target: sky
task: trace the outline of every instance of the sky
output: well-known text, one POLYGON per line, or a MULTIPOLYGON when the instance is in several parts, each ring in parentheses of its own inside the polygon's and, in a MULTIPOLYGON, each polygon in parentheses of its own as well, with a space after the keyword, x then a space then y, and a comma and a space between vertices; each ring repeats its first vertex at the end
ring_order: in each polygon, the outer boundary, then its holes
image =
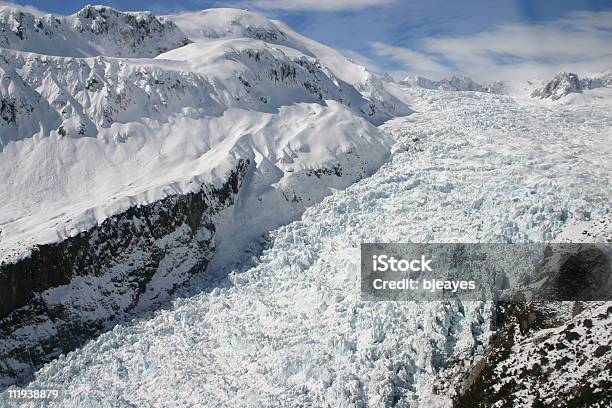
MULTIPOLYGON (((122 10, 150 10, 158 14, 167 14, 213 7, 237 7, 259 12, 271 18, 283 20, 298 32, 337 49, 356 61, 379 73, 388 72, 398 79, 406 75, 418 74, 434 79, 455 75, 469 76, 482 82, 489 82, 494 80, 543 78, 563 70, 584 73, 600 72, 612 68, 612 0, 403 0, 241 0, 225 1, 203 0, 100 0, 99 4, 104 4, 122 10)), ((38 9, 59 14, 71 14, 92 1, 65 0, 58 2, 43 0, 12 0, 16 4, 30 5, 38 9)))

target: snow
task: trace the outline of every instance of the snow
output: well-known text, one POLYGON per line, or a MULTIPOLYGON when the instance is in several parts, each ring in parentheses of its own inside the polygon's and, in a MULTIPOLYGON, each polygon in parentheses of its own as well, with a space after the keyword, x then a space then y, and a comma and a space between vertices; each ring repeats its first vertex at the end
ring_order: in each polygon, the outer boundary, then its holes
POLYGON ((512 386, 517 391, 513 393, 514 402, 529 407, 535 399, 547 405, 552 405, 562 397, 569 399, 580 390, 586 388, 600 395, 588 406, 603 407, 606 402, 600 401, 601 395, 610 391, 606 388, 612 381, 612 374, 608 366, 612 363, 610 335, 612 328, 612 306, 610 302, 590 302, 586 310, 571 318, 566 323, 555 328, 542 330, 521 340, 513 349, 509 357, 495 369, 495 374, 501 378, 497 388, 512 386), (547 378, 554 372, 554 379, 535 382, 525 380, 531 373, 540 371, 547 378))
MULTIPOLYGON (((376 84, 368 72, 368 83, 358 88, 338 77, 297 38, 279 45, 274 37, 260 35, 260 26, 230 35, 203 38, 195 36, 195 42, 185 46, 163 30, 182 35, 182 31, 166 18, 158 18, 148 13, 122 13, 98 6, 86 8, 72 16, 45 16, 56 25, 45 35, 50 41, 69 32, 86 38, 57 44, 58 48, 48 48, 36 30, 39 17, 11 8, 2 9, 0 23, 11 24, 16 20, 25 31, 24 38, 8 36, 8 46, 0 50, 0 65, 3 75, 0 96, 10 115, 0 118, 0 189, 13 192, 0 198, 0 261, 15 260, 27 255, 33 245, 54 242, 70 237, 133 205, 146 204, 169 195, 199 190, 205 184, 220 185, 241 158, 249 159, 257 166, 242 207, 250 209, 234 218, 252 220, 252 234, 240 235, 246 240, 293 219, 307 206, 373 172, 388 157, 389 141, 373 126, 409 108, 376 84), (75 28, 83 18, 104 21, 108 30, 81 31, 75 28), (138 52, 124 53, 127 41, 139 38, 138 52), (338 169, 334 177, 307 176, 338 169), (168 44, 156 41, 158 34, 168 38, 168 44), (152 35, 140 38, 140 30, 150 30, 152 35), (79 43, 82 39, 93 48, 85 50, 79 43), (59 56, 37 54, 42 50, 59 56), (146 48, 149 41, 159 48, 146 48)), ((211 11, 219 24, 234 18, 235 10, 226 9, 211 11)), ((269 28, 277 24, 252 13, 241 14, 269 28)), ((207 25, 210 20, 205 12, 188 21, 207 25)), ((335 65, 353 64, 337 53, 330 59, 335 65)))
POLYGON ((28 10, 8 5, 0 5, 0 25, 3 35, 0 39, 0 46, 7 49, 25 51, 58 56, 86 57, 100 55, 123 57, 152 57, 167 50, 181 46, 189 42, 185 34, 170 21, 155 16, 149 12, 121 12, 106 6, 87 6, 73 15, 65 16, 37 13, 33 14, 28 10))
MULTIPOLYGON (((0 262, 25 256, 33 245, 66 239, 130 207, 224 183, 240 159, 250 161, 247 175, 234 204, 220 213, 213 261, 165 309, 122 324, 42 368, 28 387, 59 388, 63 394, 51 406, 367 406, 450 406, 450 396, 438 391, 440 373, 457 363, 469 363, 485 353, 492 332, 490 303, 413 303, 361 301, 359 289, 360 242, 532 242, 609 237, 612 129, 611 88, 592 89, 554 101, 530 98, 534 83, 508 84, 509 95, 410 88, 382 80, 330 48, 299 35, 284 24, 243 10, 217 9, 157 18, 148 13, 120 13, 108 8, 90 7, 72 16, 31 15, 4 5, 0 12, 0 25, 8 34, 0 52, 2 115, 0 119, 0 189, 11 192, 0 197, 0 262)), ((113 270, 99 280, 84 276, 40 294, 51 304, 84 304, 93 320, 105 315, 99 298, 104 292, 87 293, 91 284, 112 289, 113 270)), ((156 288, 172 287, 189 268, 189 258, 176 269, 161 266, 143 299, 152 300, 156 288)), ((190 256, 178 243, 185 231, 180 229, 156 242, 178 259, 190 256)), ((18 335, 37 338, 32 332, 48 329, 43 324, 26 326, 18 335)), ((133 300, 111 291, 117 304, 133 300)), ((604 339, 608 322, 596 328, 604 339)))
MULTIPOLYGON (((199 190, 203 184, 221 185, 240 158, 249 159, 256 165, 244 206, 250 209, 242 215, 247 220, 259 211, 261 219, 268 219, 274 227, 300 212, 308 202, 316 202, 334 189, 343 188, 373 171, 388 155, 387 142, 375 128, 340 104, 328 100, 327 105, 303 104, 284 107, 274 114, 234 109, 226 110, 222 116, 197 119, 186 116, 170 117, 167 123, 154 122, 115 124, 107 129, 101 129, 97 138, 67 138, 56 135, 8 144, 2 152, 3 159, 0 163, 3 185, 14 193, 3 197, 3 212, 1 220, 3 256, 11 256, 10 249, 33 243, 51 242, 71 236, 135 203, 149 203, 165 196, 199 190), (335 167, 343 168, 343 176, 322 180, 304 175, 306 170, 335 167), (283 192, 295 195, 301 202, 294 206, 280 198, 283 192), (118 133, 126 136, 122 143, 112 140, 118 133)), ((266 226, 253 222, 251 226, 256 234, 264 233, 266 226)))
POLYGON ((354 62, 332 48, 303 36, 293 30, 283 22, 274 20, 269 20, 257 13, 238 9, 221 8, 166 16, 174 21, 192 40, 200 42, 212 39, 229 38, 252 38, 266 41, 268 43, 291 48, 305 55, 316 59, 339 79, 353 86, 364 95, 376 106, 377 110, 398 116, 406 115, 412 111, 399 100, 387 93, 380 79, 371 73, 364 67, 354 62))
MULTIPOLYGON (((89 405, 133 404, 139 406, 389 406, 449 406, 449 397, 436 392, 437 376, 444 367, 483 354, 490 338, 491 305, 479 303, 441 303, 363 302, 359 292, 359 243, 365 242, 529 242, 550 240, 583 223, 610 215, 610 196, 612 119, 609 98, 591 98, 568 104, 528 103, 506 96, 471 92, 462 93, 401 87, 391 84, 389 90, 397 97, 410 102, 418 113, 390 121, 381 127, 393 140, 392 159, 372 175, 308 208, 301 219, 271 232, 259 257, 256 244, 223 271, 218 266, 199 279, 166 309, 140 320, 122 324, 79 349, 41 368, 30 387, 58 388, 63 391, 61 399, 49 405, 66 407, 89 405), (212 271, 220 280, 210 281, 212 271)), ((609 325, 596 329, 603 333, 609 325)))

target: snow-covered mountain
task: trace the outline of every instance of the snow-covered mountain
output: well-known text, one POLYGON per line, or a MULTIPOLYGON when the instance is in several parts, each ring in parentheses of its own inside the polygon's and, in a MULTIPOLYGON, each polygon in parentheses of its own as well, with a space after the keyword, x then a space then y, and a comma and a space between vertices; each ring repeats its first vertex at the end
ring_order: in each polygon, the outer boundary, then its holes
MULTIPOLYGON (((399 87, 417 113, 391 120, 381 127, 391 138, 391 159, 366 178, 308 208, 300 219, 271 232, 226 268, 229 273, 212 282, 203 279, 166 308, 144 318, 122 324, 40 369, 29 387, 59 389, 62 396, 48 405, 52 407, 104 406, 113 404, 143 406, 286 407, 399 406, 419 408, 460 406, 488 408, 492 406, 529 407, 530 400, 550 407, 550 396, 560 396, 560 403, 588 401, 574 406, 589 407, 589 391, 605 405, 610 358, 610 312, 600 304, 542 328, 542 319, 530 319, 532 309, 523 309, 502 319, 489 302, 374 302, 362 300, 359 286, 360 246, 361 242, 538 242, 582 237, 585 242, 611 239, 609 186, 612 120, 609 98, 593 98, 581 104, 550 104, 537 100, 520 100, 504 95, 399 87), (517 331, 524 322, 536 323, 523 332, 517 331)), ((42 322, 29 332, 40 333, 46 328, 42 322)), ((58 290, 52 296, 66 295, 58 290)))
POLYGON ((491 302, 368 302, 361 299, 359 280, 359 245, 364 242, 474 242, 611 241, 612 235, 611 205, 609 196, 612 125, 610 75, 561 77, 541 95, 572 95, 558 102, 529 97, 537 82, 479 84, 463 76, 434 81, 417 76, 395 84, 389 74, 380 78, 335 50, 304 37, 282 23, 245 10, 217 9, 159 17, 147 12, 127 13, 92 5, 70 16, 43 15, 0 5, 0 190, 9 193, 0 195, 0 405, 4 404, 3 388, 17 384, 62 391, 48 406, 108 406, 330 406, 477 407, 549 404, 557 397, 575 405, 610 401, 611 313, 610 303, 559 305, 525 304, 506 310, 491 302))
POLYGON ((8 49, 58 56, 84 57, 101 55, 119 57, 153 57, 163 52, 186 44, 190 42, 184 33, 172 22, 165 18, 159 18, 149 12, 120 12, 107 6, 87 6, 75 14, 68 16, 60 16, 49 14, 35 15, 13 6, 0 5, 0 47, 8 49))
POLYGON ((543 87, 533 91, 531 95, 533 97, 538 97, 544 99, 549 98, 553 100, 559 99, 571 93, 582 93, 582 87, 579 79, 576 74, 563 72, 558 74, 543 87))
MULTIPOLYGON (((449 91, 457 91, 464 92, 469 91, 499 94, 504 94, 520 98, 528 97, 556 101, 570 94, 579 94, 586 90, 591 90, 612 86, 612 72, 607 71, 602 73, 586 75, 581 78, 575 73, 560 72, 549 80, 514 80, 498 81, 484 85, 478 83, 467 77, 459 76, 453 76, 439 80, 434 80, 418 75, 410 75, 397 83, 405 87, 449 91)), ((391 77, 385 77, 388 82, 393 82, 391 77)))
POLYGON ((474 81, 470 78, 461 76, 453 76, 436 81, 417 75, 412 76, 408 76, 399 82, 400 85, 427 89, 434 89, 448 91, 474 91, 500 94, 504 93, 504 84, 501 82, 497 82, 484 86, 474 81))
POLYGON ((305 37, 293 30, 281 21, 269 20, 256 13, 235 9, 212 9, 199 12, 187 13, 172 16, 172 20, 194 40, 230 38, 249 38, 258 40, 295 50, 304 55, 315 59, 334 75, 341 80, 353 86, 369 100, 371 106, 364 110, 378 122, 376 116, 388 117, 406 115, 412 111, 399 99, 389 93, 385 88, 380 78, 370 72, 364 67, 353 62, 334 49, 305 37))
POLYGON ((378 78, 331 49, 294 33, 286 26, 245 11, 225 9, 161 18, 148 13, 125 13, 101 6, 89 6, 71 16, 35 15, 5 5, 0 10, 0 25, 5 34, 0 52, 0 189, 12 192, 0 198, 0 354, 0 383, 12 382, 30 373, 32 368, 136 311, 161 302, 194 272, 224 264, 226 258, 262 234, 299 216, 306 207, 372 173, 388 158, 390 141, 375 125, 395 115, 411 112, 405 103, 388 93, 378 78))
MULTIPOLYGON (((134 135, 142 135, 146 131, 153 133, 177 121, 207 122, 233 109, 246 110, 272 114, 277 119, 297 103, 316 104, 315 110, 350 111, 358 124, 358 115, 376 124, 396 113, 402 114, 409 111, 403 103, 388 94, 382 99, 371 98, 370 93, 363 90, 377 79, 362 67, 356 66, 341 56, 313 42, 302 43, 296 38, 281 48, 275 40, 290 35, 271 28, 275 24, 256 14, 228 9, 217 10, 190 17, 190 24, 196 25, 199 17, 202 29, 213 30, 208 38, 196 37, 197 42, 183 47, 185 35, 171 22, 145 13, 121 13, 108 8, 97 6, 87 8, 69 17, 43 16, 48 19, 56 19, 71 27, 84 18, 107 21, 124 28, 126 37, 137 36, 133 30, 157 33, 145 39, 161 46, 154 36, 169 30, 183 40, 165 44, 162 48, 177 48, 154 59, 120 59, 103 56, 92 58, 60 57, 14 51, 7 49, 0 50, 0 67, 4 73, 2 80, 2 110, 0 134, 3 149, 21 164, 22 144, 9 145, 11 141, 23 141, 24 145, 79 143, 79 148, 103 142, 106 149, 122 146, 134 135), (342 67, 340 75, 363 88, 358 89, 335 74, 336 70, 325 65, 325 58, 336 67, 342 67), (236 30, 236 16, 250 20, 243 30, 236 30), (307 48, 318 47, 327 51, 323 60, 307 48), (223 26, 230 27, 223 38, 220 33, 223 26), (346 73, 351 70, 360 74, 352 77, 346 73), (269 31, 276 34, 265 36, 260 33, 269 31), (145 27, 143 21, 151 23, 152 27, 145 27), (336 101, 342 108, 326 101, 336 101), (70 139, 86 138, 79 142, 70 139), (268 43, 259 38, 276 42, 268 43)), ((22 21, 22 26, 29 27, 25 22, 39 18, 11 8, 2 10, 3 21, 22 21)), ((34 50, 37 43, 34 38, 31 45, 9 42, 16 49, 34 50)), ((93 31, 96 40, 107 40, 107 35, 116 31, 93 31)), ((7 169, 9 178, 28 176, 22 169, 16 171, 7 169)), ((74 48, 63 53, 70 56, 81 49, 78 42, 68 42, 74 48)), ((108 53, 115 56, 126 48, 119 45, 108 53)), ((186 16, 176 16, 177 23, 183 22, 186 16)), ((107 47, 99 46, 97 52, 105 52, 107 47)), ((377 97, 385 92, 382 84, 377 97)), ((150 49, 145 54, 158 54, 150 49)), ((29 201, 20 196, 21 203, 29 201)), ((204 149, 212 147, 210 141, 204 149)), ((122 166, 120 159, 115 165, 122 166)))
POLYGON ((535 89, 530 95, 535 98, 557 100, 572 93, 581 93, 585 90, 595 89, 605 87, 612 86, 612 72, 607 72, 597 76, 580 79, 578 75, 574 73, 560 72, 544 85, 540 88, 535 89))

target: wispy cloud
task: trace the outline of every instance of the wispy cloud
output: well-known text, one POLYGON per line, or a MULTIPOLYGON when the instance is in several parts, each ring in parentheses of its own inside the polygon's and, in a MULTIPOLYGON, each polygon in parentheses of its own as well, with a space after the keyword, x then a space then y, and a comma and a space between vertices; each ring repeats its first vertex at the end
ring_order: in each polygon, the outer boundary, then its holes
POLYGON ((415 51, 405 47, 394 46, 380 42, 373 42, 372 46, 378 55, 391 58, 396 61, 401 63, 409 71, 417 73, 424 76, 435 77, 445 76, 451 73, 449 67, 435 61, 435 56, 431 56, 421 52, 415 51))
POLYGON ((565 18, 552 22, 529 25, 525 24, 502 25, 494 29, 467 36, 443 37, 432 37, 421 39, 418 50, 388 45, 377 42, 371 44, 373 48, 380 56, 388 56, 403 64, 406 71, 436 77, 447 75, 450 71, 470 76, 482 80, 545 77, 562 70, 571 70, 581 72, 594 72, 612 68, 612 12, 576 12, 565 18))
POLYGON ((18 8, 23 11, 30 13, 34 15, 43 15, 48 13, 46 12, 45 12, 33 6, 27 5, 22 5, 11 2, 5 1, 0 1, 0 7, 5 7, 18 8))
POLYGON ((358 10, 373 7, 387 6, 392 4, 397 0, 257 0, 250 2, 258 7, 269 9, 296 10, 311 10, 330 11, 353 10, 358 10))
POLYGON ((379 73, 383 71, 378 64, 372 59, 358 52, 351 50, 345 49, 341 49, 343 50, 339 50, 342 54, 354 62, 367 68, 371 71, 379 73))

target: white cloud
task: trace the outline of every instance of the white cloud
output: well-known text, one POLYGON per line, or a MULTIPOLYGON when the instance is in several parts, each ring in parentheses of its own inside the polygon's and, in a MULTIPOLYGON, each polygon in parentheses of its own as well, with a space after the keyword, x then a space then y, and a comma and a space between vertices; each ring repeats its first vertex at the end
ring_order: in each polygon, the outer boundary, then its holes
POLYGON ((6 1, 0 1, 0 7, 15 8, 17 8, 25 12, 38 16, 47 14, 47 12, 41 10, 33 6, 27 5, 21 5, 6 1))
POLYGON ((491 30, 464 37, 430 37, 422 40, 420 52, 405 48, 376 43, 371 44, 375 51, 382 55, 387 55, 404 64, 407 71, 437 77, 444 74, 444 70, 440 68, 440 61, 445 61, 447 66, 451 66, 453 71, 483 81, 518 78, 523 79, 546 77, 563 70, 583 73, 603 71, 612 68, 612 12, 578 12, 558 21, 531 25, 519 24, 503 25, 491 30))
POLYGON ((361 65, 365 67, 369 70, 373 72, 381 73, 382 71, 376 62, 370 58, 353 50, 344 49, 340 51, 343 55, 351 60, 357 64, 361 65))
POLYGON ((269 9, 300 10, 315 10, 328 11, 351 10, 357 10, 372 7, 387 6, 392 4, 397 0, 256 0, 251 3, 258 7, 269 9))
POLYGON ((437 62, 431 57, 423 53, 415 51, 405 47, 398 47, 379 42, 373 42, 372 46, 378 55, 390 57, 395 60, 403 64, 406 69, 410 71, 434 78, 447 75, 452 71, 446 66, 437 62))

